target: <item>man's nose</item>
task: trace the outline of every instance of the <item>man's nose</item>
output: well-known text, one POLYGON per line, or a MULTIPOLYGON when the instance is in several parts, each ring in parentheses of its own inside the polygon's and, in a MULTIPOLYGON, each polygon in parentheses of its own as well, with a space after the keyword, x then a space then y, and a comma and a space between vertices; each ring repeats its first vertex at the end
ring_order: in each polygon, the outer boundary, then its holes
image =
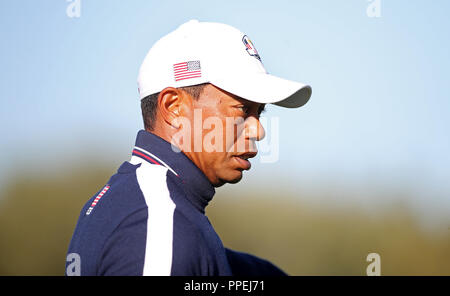
POLYGON ((253 117, 255 116, 251 116, 246 119, 245 123, 246 133, 248 138, 255 141, 259 141, 263 139, 265 136, 265 130, 261 123, 260 122, 259 118, 253 117))

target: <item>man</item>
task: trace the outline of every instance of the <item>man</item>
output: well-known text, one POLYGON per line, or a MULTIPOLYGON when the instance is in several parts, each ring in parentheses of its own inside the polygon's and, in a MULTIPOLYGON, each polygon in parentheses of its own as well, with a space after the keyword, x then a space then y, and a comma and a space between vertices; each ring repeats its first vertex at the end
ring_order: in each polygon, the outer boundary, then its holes
POLYGON ((215 193, 215 187, 228 183, 237 183, 242 177, 243 171, 251 169, 249 159, 257 155, 255 143, 264 137, 265 132, 259 121, 259 116, 267 102, 290 108, 300 107, 307 102, 311 95, 311 88, 306 85, 268 75, 261 62, 261 58, 248 37, 235 28, 223 24, 189 21, 158 41, 151 49, 144 60, 139 73, 138 84, 145 130, 139 131, 130 161, 124 162, 103 188, 89 200, 83 208, 70 244, 66 264, 66 275, 285 275, 282 271, 267 261, 254 256, 225 248, 205 215, 205 208, 215 193))

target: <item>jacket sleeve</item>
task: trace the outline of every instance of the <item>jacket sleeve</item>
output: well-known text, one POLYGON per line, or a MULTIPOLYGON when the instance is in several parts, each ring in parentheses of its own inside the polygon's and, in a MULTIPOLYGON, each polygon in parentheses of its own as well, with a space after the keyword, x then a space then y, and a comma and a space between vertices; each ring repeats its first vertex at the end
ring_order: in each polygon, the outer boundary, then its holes
POLYGON ((145 258, 146 234, 147 211, 143 209, 130 215, 121 222, 112 233, 106 241, 102 250, 102 253, 98 267, 97 275, 106 276, 139 276, 143 275, 144 262, 145 258))
POLYGON ((234 276, 287 276, 287 274, 273 264, 268 261, 246 253, 240 252, 225 248, 228 261, 230 265, 232 272, 234 276))

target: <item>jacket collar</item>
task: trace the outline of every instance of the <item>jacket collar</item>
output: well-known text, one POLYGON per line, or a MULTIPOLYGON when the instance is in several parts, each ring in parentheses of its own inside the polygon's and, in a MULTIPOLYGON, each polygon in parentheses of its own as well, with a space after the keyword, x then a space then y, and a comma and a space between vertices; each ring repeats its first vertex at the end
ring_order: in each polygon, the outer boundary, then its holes
POLYGON ((137 135, 135 146, 133 150, 133 156, 137 156, 150 163, 164 166, 171 172, 180 178, 188 191, 187 197, 194 205, 197 209, 204 213, 206 207, 215 194, 215 189, 204 174, 183 152, 175 152, 172 148, 171 144, 158 136, 145 130, 140 130, 137 135))

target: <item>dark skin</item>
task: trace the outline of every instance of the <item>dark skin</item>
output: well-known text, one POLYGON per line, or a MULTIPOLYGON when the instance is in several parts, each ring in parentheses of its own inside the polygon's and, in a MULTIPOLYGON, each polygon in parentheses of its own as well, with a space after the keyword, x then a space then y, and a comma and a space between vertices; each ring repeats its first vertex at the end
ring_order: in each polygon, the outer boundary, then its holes
MULTIPOLYGON (((194 140, 190 144, 177 142, 176 146, 205 174, 213 186, 218 187, 226 183, 238 183, 242 178, 243 170, 250 170, 250 162, 246 159, 256 157, 257 151, 255 142, 264 138, 265 132, 259 120, 260 115, 264 108, 265 104, 248 101, 225 91, 211 84, 207 84, 197 100, 193 98, 183 90, 171 87, 166 88, 160 92, 158 99, 158 109, 154 128, 151 132, 169 142, 176 138, 176 134, 184 127, 189 125, 186 120, 190 123, 192 140, 194 137, 194 128, 201 128, 206 120, 211 117, 222 126, 223 133, 220 133, 222 139, 220 151, 208 151, 202 147, 201 151, 194 151, 194 140), (227 124, 227 117, 235 119, 241 117, 242 121, 237 121, 232 127, 234 131, 231 136, 226 136, 227 124), (194 125, 194 109, 201 109, 202 115, 202 126, 194 125)), ((203 129, 201 137, 202 143, 208 133, 212 131, 214 126, 209 129, 203 129)))

